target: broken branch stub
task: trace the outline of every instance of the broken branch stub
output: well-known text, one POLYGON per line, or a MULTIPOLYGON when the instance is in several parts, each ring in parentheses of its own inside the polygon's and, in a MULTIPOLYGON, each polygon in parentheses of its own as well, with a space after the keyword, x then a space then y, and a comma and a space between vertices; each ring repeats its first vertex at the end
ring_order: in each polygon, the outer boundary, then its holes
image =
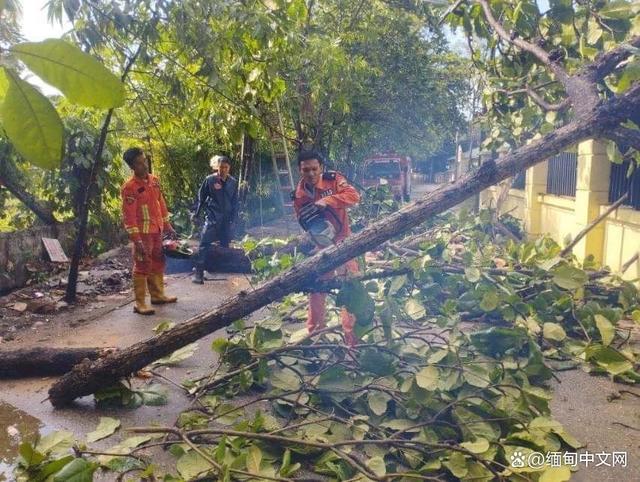
POLYGON ((374 248, 391 238, 409 230, 427 219, 456 205, 473 195, 500 181, 534 165, 587 138, 596 137, 615 128, 640 106, 640 83, 636 83, 622 96, 603 103, 589 113, 529 144, 520 148, 505 156, 497 164, 493 161, 483 164, 477 172, 467 174, 455 182, 432 193, 352 236, 339 245, 328 248, 296 265, 281 275, 263 284, 251 292, 241 292, 217 308, 196 316, 180 325, 95 362, 83 362, 56 382, 49 391, 50 401, 56 407, 64 406, 79 397, 91 394, 143 368, 151 362, 228 325, 270 303, 279 300, 315 280, 318 276, 343 264, 350 259, 374 248))

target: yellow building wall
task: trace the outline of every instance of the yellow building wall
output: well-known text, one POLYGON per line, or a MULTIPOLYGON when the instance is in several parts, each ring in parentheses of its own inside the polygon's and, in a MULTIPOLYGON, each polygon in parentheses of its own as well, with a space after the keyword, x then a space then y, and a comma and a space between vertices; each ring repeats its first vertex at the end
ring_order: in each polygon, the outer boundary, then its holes
POLYGON ((539 194, 538 199, 540 210, 540 220, 541 218, 540 234, 548 235, 555 240, 562 246, 566 245, 565 239, 569 238, 573 239, 580 230, 576 223, 575 210, 575 202, 574 198, 556 196, 547 194, 539 194))
MULTIPOLYGON (((507 212, 522 221, 529 236, 534 237, 547 234, 564 247, 566 240, 573 238, 608 207, 608 189, 610 174, 610 165, 604 144, 593 140, 587 140, 578 146, 578 166, 575 198, 546 194, 547 162, 540 163, 528 170, 525 190, 510 190, 501 207, 501 215, 507 212)), ((612 271, 620 273, 622 266, 640 250, 640 212, 626 207, 620 207, 594 228, 573 248, 573 254, 581 260, 592 254, 598 264, 609 267, 612 271)), ((481 193, 481 206, 495 208, 501 187, 494 186, 481 193)), ((623 274, 624 279, 635 280, 640 278, 640 260, 636 260, 623 274)))
MULTIPOLYGON (((604 229, 603 264, 610 267, 614 271, 619 272, 622 266, 636 254, 640 248, 640 212, 629 208, 622 207, 613 212, 603 221, 604 229)), ((625 272, 623 277, 630 280, 640 278, 640 260, 636 260, 625 272)), ((605 210, 606 206, 600 209, 605 210)))

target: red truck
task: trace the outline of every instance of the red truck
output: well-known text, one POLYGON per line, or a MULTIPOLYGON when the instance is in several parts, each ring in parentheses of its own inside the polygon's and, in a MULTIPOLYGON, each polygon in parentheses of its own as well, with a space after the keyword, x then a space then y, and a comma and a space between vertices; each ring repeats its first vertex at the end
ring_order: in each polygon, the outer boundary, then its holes
POLYGON ((363 165, 361 182, 364 187, 369 187, 381 185, 388 185, 397 200, 409 201, 411 193, 411 158, 407 156, 402 156, 395 154, 379 154, 365 159, 363 165))

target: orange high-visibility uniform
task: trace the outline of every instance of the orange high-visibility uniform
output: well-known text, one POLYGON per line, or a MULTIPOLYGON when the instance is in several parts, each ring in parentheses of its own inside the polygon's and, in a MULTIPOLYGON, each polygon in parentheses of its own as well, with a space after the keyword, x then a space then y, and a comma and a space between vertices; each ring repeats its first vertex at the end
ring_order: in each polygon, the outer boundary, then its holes
MULTIPOLYGON (((347 182, 346 178, 339 173, 332 171, 323 174, 316 186, 308 186, 303 179, 298 184, 294 193, 294 208, 297 216, 303 206, 321 199, 326 203, 327 209, 332 210, 332 214, 325 214, 325 219, 332 223, 336 231, 335 243, 339 243, 351 234, 347 208, 358 203, 360 199, 358 191, 347 182)), ((311 292, 309 296, 309 305, 307 323, 307 327, 310 333, 325 327, 325 312, 326 294, 311 292)), ((347 343, 352 347, 356 340, 353 332, 353 328, 355 324, 355 317, 342 307, 340 316, 347 343)), ((321 276, 321 280, 358 272, 358 266, 356 261, 352 259, 340 267, 321 276)))
POLYGON ((149 174, 146 179, 140 179, 134 176, 123 184, 121 192, 122 195, 124 226, 132 242, 142 240, 147 255, 143 258, 136 257, 134 247, 134 258, 133 273, 141 275, 164 274, 165 262, 162 246, 162 231, 172 228, 169 222, 169 215, 157 176, 149 174))

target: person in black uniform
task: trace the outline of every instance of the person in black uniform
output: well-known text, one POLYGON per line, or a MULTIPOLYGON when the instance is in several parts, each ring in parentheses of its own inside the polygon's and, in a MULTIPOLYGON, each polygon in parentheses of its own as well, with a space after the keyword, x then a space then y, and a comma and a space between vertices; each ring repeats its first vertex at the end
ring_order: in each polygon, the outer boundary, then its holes
POLYGON ((222 247, 228 247, 233 236, 233 229, 238 215, 238 181, 230 175, 231 163, 228 157, 218 155, 212 157, 210 164, 213 170, 217 169, 217 173, 207 176, 200 188, 197 206, 192 219, 196 219, 203 210, 205 214, 205 223, 203 227, 200 241, 199 250, 196 261, 196 270, 192 280, 195 284, 204 284, 204 269, 207 249, 216 239, 222 247))

